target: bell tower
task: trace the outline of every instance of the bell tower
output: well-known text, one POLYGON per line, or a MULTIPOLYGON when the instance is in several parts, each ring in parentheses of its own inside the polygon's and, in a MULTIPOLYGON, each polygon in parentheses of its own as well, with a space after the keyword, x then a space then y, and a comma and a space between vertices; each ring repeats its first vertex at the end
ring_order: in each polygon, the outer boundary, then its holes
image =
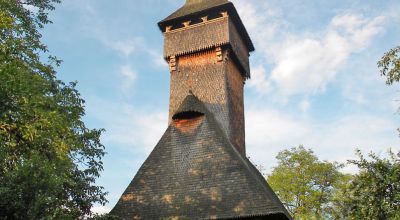
POLYGON ((171 79, 170 84, 169 124, 165 132, 122 195, 110 213, 122 219, 141 219, 145 220, 168 219, 199 219, 288 220, 292 219, 282 203, 253 164, 246 158, 243 92, 244 83, 250 77, 249 62, 249 53, 254 51, 254 46, 232 3, 227 0, 187 0, 184 6, 158 24, 164 35, 164 56, 169 65, 171 79))
POLYGON ((226 0, 187 0, 184 6, 158 24, 164 35, 164 57, 168 63, 171 77, 170 84, 170 95, 169 118, 171 122, 179 106, 190 91, 213 113, 223 131, 230 141, 243 157, 246 157, 245 142, 245 132, 243 90, 245 81, 250 77, 249 62, 249 52, 254 51, 254 47, 247 32, 232 3, 226 0))

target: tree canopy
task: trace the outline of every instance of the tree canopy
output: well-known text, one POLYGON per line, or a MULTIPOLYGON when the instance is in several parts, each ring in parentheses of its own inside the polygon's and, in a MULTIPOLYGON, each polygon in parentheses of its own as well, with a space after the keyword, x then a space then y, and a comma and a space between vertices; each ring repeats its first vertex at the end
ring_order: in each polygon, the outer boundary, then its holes
POLYGON ((373 153, 369 153, 369 158, 366 158, 359 150, 355 151, 359 159, 355 160, 349 160, 349 164, 353 164, 359 169, 358 173, 353 175, 341 173, 339 169, 343 167, 337 163, 333 163, 319 160, 312 151, 301 146, 282 151, 277 155, 278 164, 267 178, 269 183, 295 220, 323 219, 352 220, 358 219, 375 220, 395 220, 400 219, 400 157, 390 150, 388 158, 382 158, 373 153))
POLYGON ((90 210, 94 203, 104 204, 106 200, 103 188, 95 185, 95 181, 103 167, 101 160, 105 152, 100 140, 102 129, 88 129, 82 120, 85 113, 84 108, 84 102, 76 88, 76 83, 65 83, 57 79, 55 69, 61 62, 54 56, 49 56, 47 47, 41 41, 40 29, 50 22, 48 18, 48 12, 54 9, 59 0, 0 0, 0 199, 0 219, 74 219, 92 214, 90 210), (45 55, 48 55, 47 61, 43 61, 45 55))
POLYGON ((380 69, 381 74, 386 77, 387 81, 385 82, 389 85, 391 85, 395 82, 399 82, 400 78, 400 46, 397 46, 384 54, 384 55, 378 62, 378 66, 380 69))
MULTIPOLYGON (((400 181, 400 151, 397 156, 391 151, 389 151, 389 159, 383 159, 372 153, 369 155, 372 161, 368 161, 359 151, 358 154, 360 159, 357 161, 350 161, 361 169, 361 171, 352 185, 353 199, 356 203, 353 209, 353 214, 364 217, 367 219, 379 218, 380 219, 400 219, 400 189, 399 185, 400 181), (376 207, 370 207, 367 202, 371 202, 372 200, 376 204, 380 205, 376 207), (361 191, 366 193, 358 193, 361 191)), ((378 61, 378 66, 380 69, 381 75, 386 77, 386 84, 391 85, 400 81, 400 46, 397 46, 385 53, 382 58, 378 61)))
POLYGON ((272 173, 268 176, 267 180, 278 196, 295 219, 321 219, 331 214, 331 203, 337 185, 344 176, 339 172, 340 164, 321 161, 316 157, 312 151, 301 146, 282 151, 277 155, 278 165, 274 167, 272 173))
POLYGON ((389 158, 382 158, 373 153, 369 154, 370 159, 364 157, 358 149, 357 154, 359 158, 358 160, 350 160, 349 162, 357 166, 361 170, 355 176, 348 188, 346 190, 347 198, 344 203, 348 208, 348 215, 356 219, 360 219, 373 220, 377 219, 382 220, 391 220, 400 219, 400 158, 395 155, 392 151, 389 151, 389 158))

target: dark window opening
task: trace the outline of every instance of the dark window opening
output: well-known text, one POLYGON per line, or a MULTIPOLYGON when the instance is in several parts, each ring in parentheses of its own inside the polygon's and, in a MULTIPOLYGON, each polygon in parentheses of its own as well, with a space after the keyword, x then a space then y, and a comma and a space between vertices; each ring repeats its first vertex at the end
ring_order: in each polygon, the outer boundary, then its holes
POLYGON ((174 115, 172 118, 174 121, 179 120, 187 120, 194 119, 199 117, 204 116, 204 114, 199 112, 193 111, 184 111, 186 112, 181 112, 174 115))
POLYGON ((194 18, 193 20, 192 18, 190 25, 198 24, 203 22, 201 18, 194 18))
POLYGON ((173 25, 172 24, 172 29, 171 30, 179 29, 184 27, 183 23, 177 23, 173 25))
POLYGON ((208 20, 212 20, 215 19, 223 17, 222 16, 221 12, 213 12, 208 15, 208 20))

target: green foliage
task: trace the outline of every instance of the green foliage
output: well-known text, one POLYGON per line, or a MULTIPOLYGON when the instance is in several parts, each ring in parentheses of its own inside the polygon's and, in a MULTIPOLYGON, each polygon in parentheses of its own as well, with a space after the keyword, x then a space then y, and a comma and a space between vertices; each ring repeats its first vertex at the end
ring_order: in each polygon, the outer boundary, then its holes
POLYGON ((41 43, 39 30, 46 24, 50 22, 47 17, 47 12, 54 9, 54 4, 60 0, 0 0, 0 199, 0 219, 75 219, 89 214, 93 203, 106 203, 105 194, 102 187, 95 186, 95 181, 102 169, 101 159, 104 154, 104 147, 100 142, 100 136, 103 130, 88 129, 82 121, 84 114, 84 101, 75 88, 76 83, 66 84, 56 78, 56 73, 54 69, 61 62, 51 55, 46 63, 41 61, 41 55, 47 54, 48 50, 45 45, 41 43))
MULTIPOLYGON (((359 160, 350 161, 350 163, 357 165, 361 171, 356 177, 349 189, 351 197, 349 204, 352 206, 351 213, 355 216, 366 219, 400 219, 400 159, 391 151, 389 151, 389 159, 383 159, 372 153, 368 154, 372 161, 368 161, 361 153, 360 151, 356 151, 359 157, 359 160)), ((385 53, 384 55, 378 63, 382 75, 387 77, 386 83, 389 85, 400 81, 400 46, 398 46, 385 53)), ((400 157, 400 152, 398 156, 400 157)))
POLYGON ((348 204, 349 199, 347 190, 349 187, 354 176, 349 174, 343 174, 341 179, 340 177, 335 184, 335 185, 331 199, 329 203, 328 210, 329 208, 327 219, 346 220, 353 220, 353 219, 350 214, 350 208, 348 204))
POLYGON ((378 68, 379 66, 382 75, 387 77, 387 79, 386 83, 389 85, 393 84, 395 82, 399 82, 400 78, 400 46, 399 46, 392 49, 388 52, 384 54, 384 55, 378 63, 378 68))
POLYGON ((336 163, 331 163, 326 161, 320 162, 311 150, 307 150, 302 146, 298 147, 280 152, 277 157, 278 163, 267 180, 268 182, 294 218, 297 219, 325 219, 335 214, 332 212, 334 204, 332 203, 335 192, 346 176, 342 174, 337 170, 342 166, 336 163))
POLYGON ((349 208, 348 213, 355 219, 360 219, 373 220, 377 219, 382 220, 393 220, 400 219, 400 159, 391 151, 389 151, 389 158, 381 158, 372 153, 369 154, 370 160, 366 159, 358 149, 357 154, 360 159, 348 161, 352 164, 356 165, 361 171, 354 178, 346 192, 348 199, 344 202, 349 208))
POLYGON ((91 220, 121 220, 121 218, 110 214, 106 214, 102 215, 96 215, 88 219, 91 220))

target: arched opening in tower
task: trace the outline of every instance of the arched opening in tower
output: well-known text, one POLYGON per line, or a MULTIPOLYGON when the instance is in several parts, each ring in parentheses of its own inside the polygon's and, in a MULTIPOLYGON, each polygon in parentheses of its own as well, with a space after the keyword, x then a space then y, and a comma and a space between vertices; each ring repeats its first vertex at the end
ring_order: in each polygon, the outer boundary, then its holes
POLYGON ((172 117, 172 121, 174 126, 175 127, 180 131, 183 133, 188 134, 193 133, 200 125, 203 122, 204 118, 204 114, 200 112, 194 111, 185 111, 176 114, 172 117))

